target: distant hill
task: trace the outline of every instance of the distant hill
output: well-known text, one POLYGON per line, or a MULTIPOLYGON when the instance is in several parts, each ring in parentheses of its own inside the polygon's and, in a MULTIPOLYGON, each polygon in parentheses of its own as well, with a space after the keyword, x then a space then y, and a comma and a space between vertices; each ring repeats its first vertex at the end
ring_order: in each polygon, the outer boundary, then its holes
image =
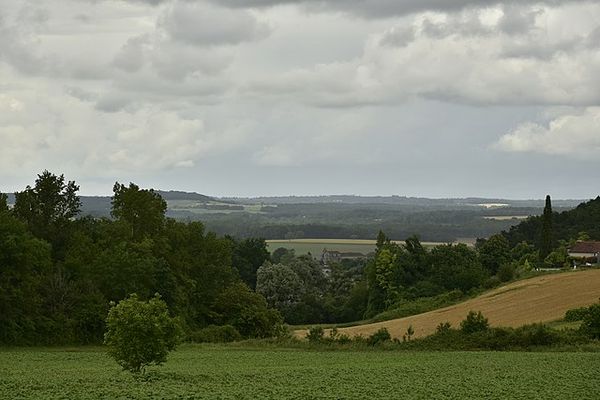
MULTIPOLYGON (((580 232, 585 232, 594 240, 600 240, 600 196, 595 199, 580 204, 572 210, 564 211, 559 213, 555 212, 553 216, 553 224, 554 238, 557 240, 568 240, 577 237, 580 232)), ((533 216, 513 227, 505 234, 512 246, 524 240, 539 247, 541 243, 542 220, 541 216, 533 216)))
MULTIPOLYGON (((367 196, 345 195, 328 195, 326 196, 279 196, 247 198, 241 197, 233 197, 221 198, 220 201, 227 200, 247 204, 329 204, 333 203, 338 204, 382 204, 429 207, 480 207, 486 205, 493 207, 513 207, 544 208, 544 199, 515 200, 507 199, 481 198, 476 197, 462 198, 441 198, 437 199, 416 197, 396 196, 367 196)), ((566 199, 562 200, 555 200, 554 204, 556 208, 570 208, 574 207, 582 201, 577 199, 566 199)))
POLYGON ((162 191, 158 190, 157 193, 159 193, 163 199, 167 201, 174 200, 190 200, 202 202, 212 202, 217 201, 215 198, 194 192, 174 191, 162 191))

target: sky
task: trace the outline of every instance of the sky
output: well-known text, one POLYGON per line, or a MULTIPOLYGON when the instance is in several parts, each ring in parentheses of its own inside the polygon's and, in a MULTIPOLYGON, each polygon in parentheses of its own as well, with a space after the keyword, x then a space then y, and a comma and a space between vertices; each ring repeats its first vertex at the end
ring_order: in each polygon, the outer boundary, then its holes
POLYGON ((592 198, 600 194, 600 1, 381 0, 0 0, 0 192, 20 191, 45 169, 77 182, 83 195, 110 195, 115 181, 166 190, 184 190, 219 196, 313 195, 323 194, 396 195, 431 197, 543 198, 547 193, 556 198, 592 198))

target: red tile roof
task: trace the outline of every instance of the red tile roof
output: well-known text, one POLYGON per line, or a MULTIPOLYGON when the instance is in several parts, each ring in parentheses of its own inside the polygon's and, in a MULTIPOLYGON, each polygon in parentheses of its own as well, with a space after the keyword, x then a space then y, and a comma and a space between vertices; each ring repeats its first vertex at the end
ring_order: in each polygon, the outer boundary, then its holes
POLYGON ((569 253, 592 253, 592 254, 600 252, 600 241, 579 241, 569 248, 569 253))

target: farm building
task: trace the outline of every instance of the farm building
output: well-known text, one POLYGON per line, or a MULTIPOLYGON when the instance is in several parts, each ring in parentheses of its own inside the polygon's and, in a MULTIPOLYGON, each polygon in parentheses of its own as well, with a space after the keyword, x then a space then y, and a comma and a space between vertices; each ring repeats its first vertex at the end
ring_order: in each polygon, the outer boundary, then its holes
POLYGON ((338 263, 345 259, 359 259, 366 258, 365 254, 357 252, 343 252, 331 250, 324 249, 321 258, 321 264, 326 265, 333 263, 338 263))
POLYGON ((600 263, 600 241, 578 241, 568 249, 569 256, 576 260, 577 263, 600 263))

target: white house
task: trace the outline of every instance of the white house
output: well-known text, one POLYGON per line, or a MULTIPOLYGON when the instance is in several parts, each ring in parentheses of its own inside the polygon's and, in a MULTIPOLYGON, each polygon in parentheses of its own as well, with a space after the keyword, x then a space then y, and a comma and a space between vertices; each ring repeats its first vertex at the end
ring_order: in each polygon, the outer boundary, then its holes
POLYGON ((578 241, 568 249, 569 256, 575 259, 580 262, 587 263, 600 263, 600 241, 578 241))

